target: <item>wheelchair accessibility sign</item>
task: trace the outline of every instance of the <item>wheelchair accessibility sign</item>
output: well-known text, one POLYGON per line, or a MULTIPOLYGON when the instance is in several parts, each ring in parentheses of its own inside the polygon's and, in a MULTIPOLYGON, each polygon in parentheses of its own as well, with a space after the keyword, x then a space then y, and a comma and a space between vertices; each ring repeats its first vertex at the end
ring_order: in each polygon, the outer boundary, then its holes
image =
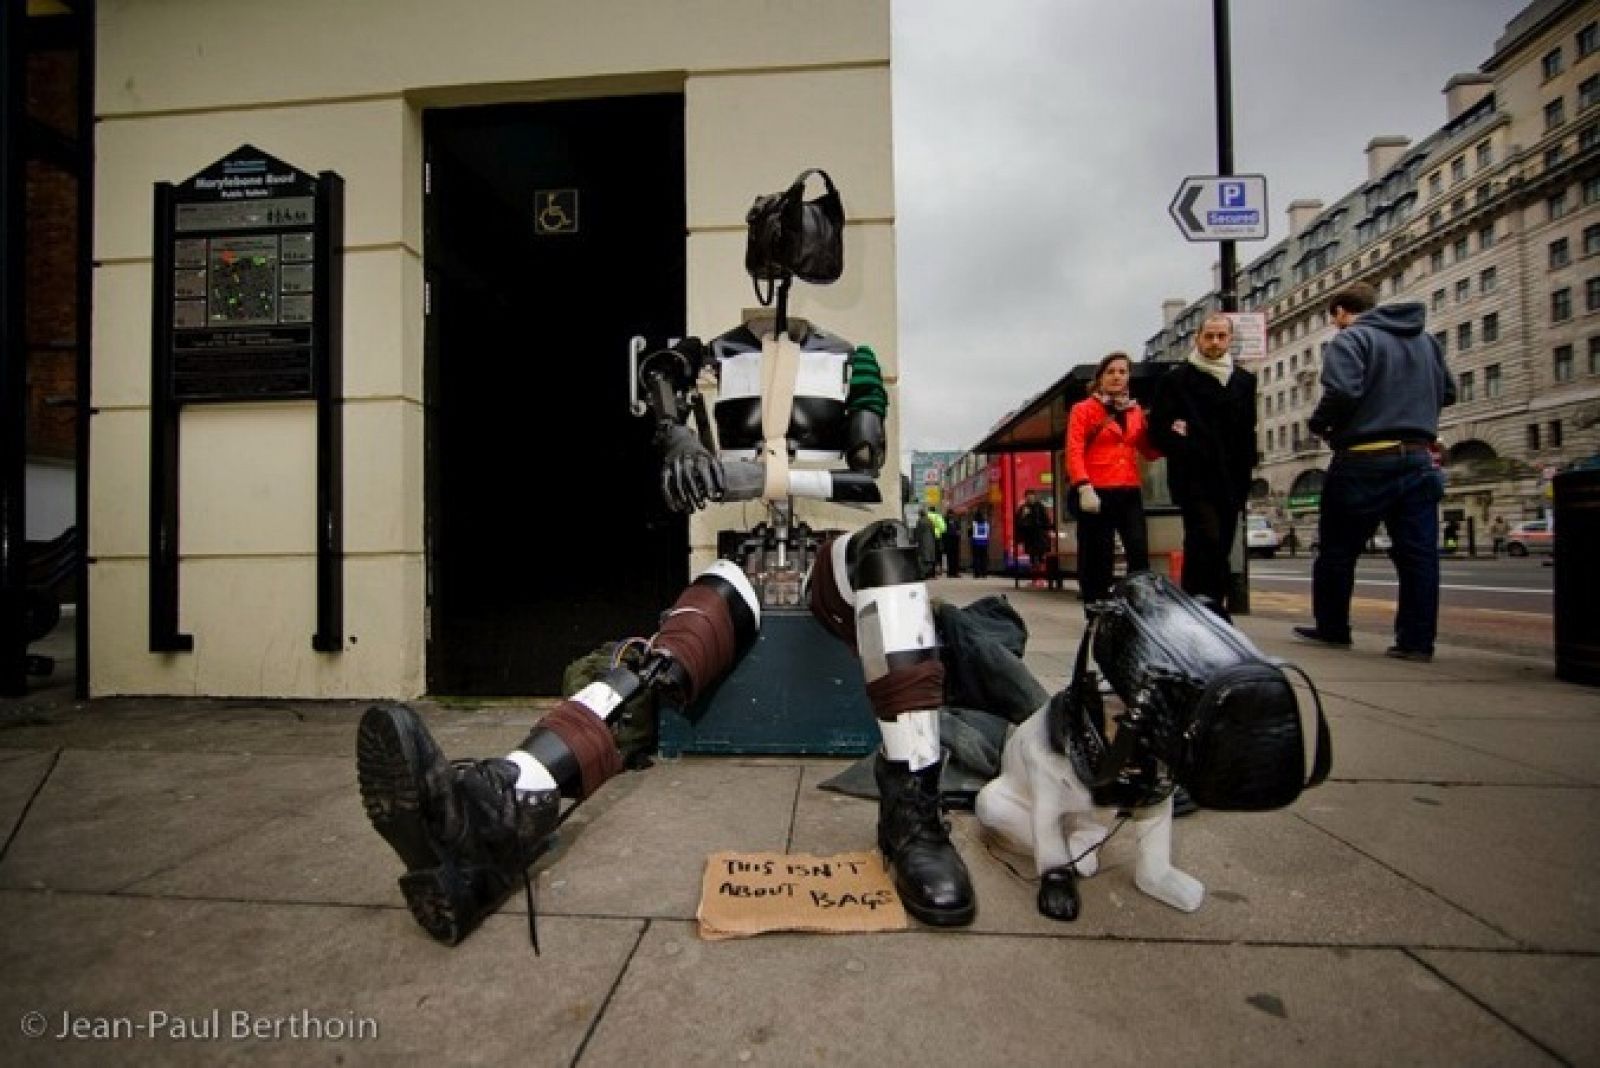
POLYGON ((537 235, 573 234, 578 232, 578 192, 575 188, 554 190, 539 190, 535 192, 535 231, 537 235))
POLYGON ((1259 240, 1267 237, 1267 194, 1265 177, 1261 175, 1231 175, 1227 176, 1190 176, 1183 181, 1169 207, 1169 213, 1189 241, 1259 240))

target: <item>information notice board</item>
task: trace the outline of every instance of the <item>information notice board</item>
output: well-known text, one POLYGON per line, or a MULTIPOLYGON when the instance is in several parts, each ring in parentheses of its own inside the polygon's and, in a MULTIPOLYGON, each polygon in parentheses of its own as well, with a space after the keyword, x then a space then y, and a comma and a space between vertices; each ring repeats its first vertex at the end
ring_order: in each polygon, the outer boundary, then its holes
POLYGON ((154 192, 150 639, 152 652, 192 651, 193 639, 178 628, 178 437, 180 409, 186 404, 310 400, 317 402, 317 624, 312 646, 323 652, 342 649, 342 438, 339 406, 343 230, 343 179, 333 172, 307 173, 246 144, 179 184, 157 183, 154 192))

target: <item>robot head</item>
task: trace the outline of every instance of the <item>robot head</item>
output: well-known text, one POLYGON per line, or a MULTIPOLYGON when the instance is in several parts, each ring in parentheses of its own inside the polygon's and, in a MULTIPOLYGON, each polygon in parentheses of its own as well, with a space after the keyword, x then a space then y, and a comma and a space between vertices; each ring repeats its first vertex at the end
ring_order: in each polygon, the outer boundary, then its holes
POLYGON ((794 277, 815 284, 830 284, 842 276, 844 213, 842 201, 828 174, 818 168, 803 171, 786 191, 758 196, 747 214, 746 270, 757 283, 786 281, 794 277), (820 176, 827 191, 815 200, 805 200, 806 183, 811 174, 820 176))

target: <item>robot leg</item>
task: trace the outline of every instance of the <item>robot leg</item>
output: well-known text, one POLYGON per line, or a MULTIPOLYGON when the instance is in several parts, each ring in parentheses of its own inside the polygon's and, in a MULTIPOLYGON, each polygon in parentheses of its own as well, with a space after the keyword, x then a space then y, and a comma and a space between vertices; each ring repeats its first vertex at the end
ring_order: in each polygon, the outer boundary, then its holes
POLYGON ((639 673, 621 666, 560 704, 539 721, 518 749, 501 759, 450 761, 444 756, 418 714, 398 703, 372 706, 362 718, 357 741, 357 774, 368 818, 407 867, 399 885, 417 922, 438 941, 455 945, 502 902, 536 857, 552 844, 563 797, 580 802, 623 768, 611 730, 628 700, 646 688, 685 701, 716 681, 755 640, 760 610, 753 590, 738 568, 719 562, 697 577, 668 612, 639 673))
POLYGON ((943 700, 943 675, 932 611, 909 533, 902 524, 886 520, 822 546, 810 593, 814 613, 837 634, 842 628, 845 605, 853 609, 854 644, 861 659, 869 697, 884 741, 874 765, 880 800, 878 835, 880 848, 893 868, 895 885, 908 912, 924 923, 943 927, 971 924, 977 910, 966 865, 951 843, 938 792, 943 755, 939 742, 939 709, 943 700))

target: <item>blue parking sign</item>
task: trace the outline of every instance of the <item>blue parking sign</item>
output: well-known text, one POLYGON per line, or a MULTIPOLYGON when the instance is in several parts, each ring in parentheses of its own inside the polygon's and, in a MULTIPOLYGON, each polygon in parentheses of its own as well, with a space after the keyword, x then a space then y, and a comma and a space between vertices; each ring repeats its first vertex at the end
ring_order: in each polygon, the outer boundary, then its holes
POLYGON ((1219 206, 1224 209, 1231 208, 1243 208, 1246 204, 1246 185, 1242 182, 1227 181, 1219 183, 1219 206))

